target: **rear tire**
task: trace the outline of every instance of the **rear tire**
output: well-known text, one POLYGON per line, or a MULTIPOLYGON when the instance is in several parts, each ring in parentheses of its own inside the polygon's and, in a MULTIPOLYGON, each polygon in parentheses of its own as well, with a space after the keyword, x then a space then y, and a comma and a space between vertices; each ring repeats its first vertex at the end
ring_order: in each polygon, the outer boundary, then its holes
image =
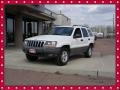
POLYGON ((86 52, 85 53, 85 57, 89 57, 88 58, 92 56, 92 46, 89 46, 86 52))
POLYGON ((27 57, 28 61, 34 61, 38 59, 38 57, 37 56, 33 56, 26 54, 26 59, 27 57))
POLYGON ((60 66, 63 66, 67 64, 69 59, 69 50, 65 48, 62 48, 59 56, 57 57, 56 64, 60 66))

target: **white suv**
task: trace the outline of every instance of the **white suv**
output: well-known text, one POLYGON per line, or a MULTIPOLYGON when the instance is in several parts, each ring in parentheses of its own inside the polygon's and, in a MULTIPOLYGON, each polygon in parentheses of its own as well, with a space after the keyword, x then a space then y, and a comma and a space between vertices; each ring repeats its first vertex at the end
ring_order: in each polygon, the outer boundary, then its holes
POLYGON ((69 59, 69 56, 82 53, 87 57, 91 57, 92 55, 92 49, 94 46, 94 36, 91 31, 90 28, 84 26, 78 25, 74 25, 76 26, 58 26, 53 29, 48 35, 41 35, 25 39, 23 47, 23 50, 26 54, 27 59, 31 61, 33 61, 37 59, 41 56, 50 57, 56 57, 56 64, 62 66, 62 65, 66 65, 69 59))

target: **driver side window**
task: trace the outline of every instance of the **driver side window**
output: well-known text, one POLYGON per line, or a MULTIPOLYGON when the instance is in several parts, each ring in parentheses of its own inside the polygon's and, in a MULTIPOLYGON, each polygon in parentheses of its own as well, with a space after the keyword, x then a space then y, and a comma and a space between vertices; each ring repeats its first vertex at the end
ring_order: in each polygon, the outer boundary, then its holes
POLYGON ((81 28, 76 28, 75 32, 74 33, 74 37, 79 38, 83 37, 82 36, 80 29, 81 28))

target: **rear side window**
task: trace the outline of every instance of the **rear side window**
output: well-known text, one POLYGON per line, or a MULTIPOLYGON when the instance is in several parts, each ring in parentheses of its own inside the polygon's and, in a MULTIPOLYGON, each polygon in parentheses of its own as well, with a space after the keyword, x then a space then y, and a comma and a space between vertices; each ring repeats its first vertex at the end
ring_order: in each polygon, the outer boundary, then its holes
POLYGON ((93 36, 92 32, 89 28, 88 30, 89 36, 93 36))
POLYGON ((87 28, 81 28, 82 32, 84 37, 88 37, 88 33, 86 29, 87 28))

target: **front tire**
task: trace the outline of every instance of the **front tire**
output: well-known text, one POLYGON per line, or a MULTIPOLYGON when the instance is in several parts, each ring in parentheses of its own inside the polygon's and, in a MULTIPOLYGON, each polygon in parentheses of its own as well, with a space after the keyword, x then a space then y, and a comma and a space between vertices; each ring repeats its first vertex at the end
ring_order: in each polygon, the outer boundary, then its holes
POLYGON ((62 48, 59 56, 57 57, 56 64, 60 66, 63 66, 67 64, 69 59, 69 53, 68 49, 64 48, 62 48))
POLYGON ((86 52, 85 53, 85 57, 91 57, 92 55, 92 46, 89 46, 86 52))
POLYGON ((38 57, 36 56, 32 56, 28 54, 26 54, 26 58, 30 61, 34 61, 38 59, 38 57))

